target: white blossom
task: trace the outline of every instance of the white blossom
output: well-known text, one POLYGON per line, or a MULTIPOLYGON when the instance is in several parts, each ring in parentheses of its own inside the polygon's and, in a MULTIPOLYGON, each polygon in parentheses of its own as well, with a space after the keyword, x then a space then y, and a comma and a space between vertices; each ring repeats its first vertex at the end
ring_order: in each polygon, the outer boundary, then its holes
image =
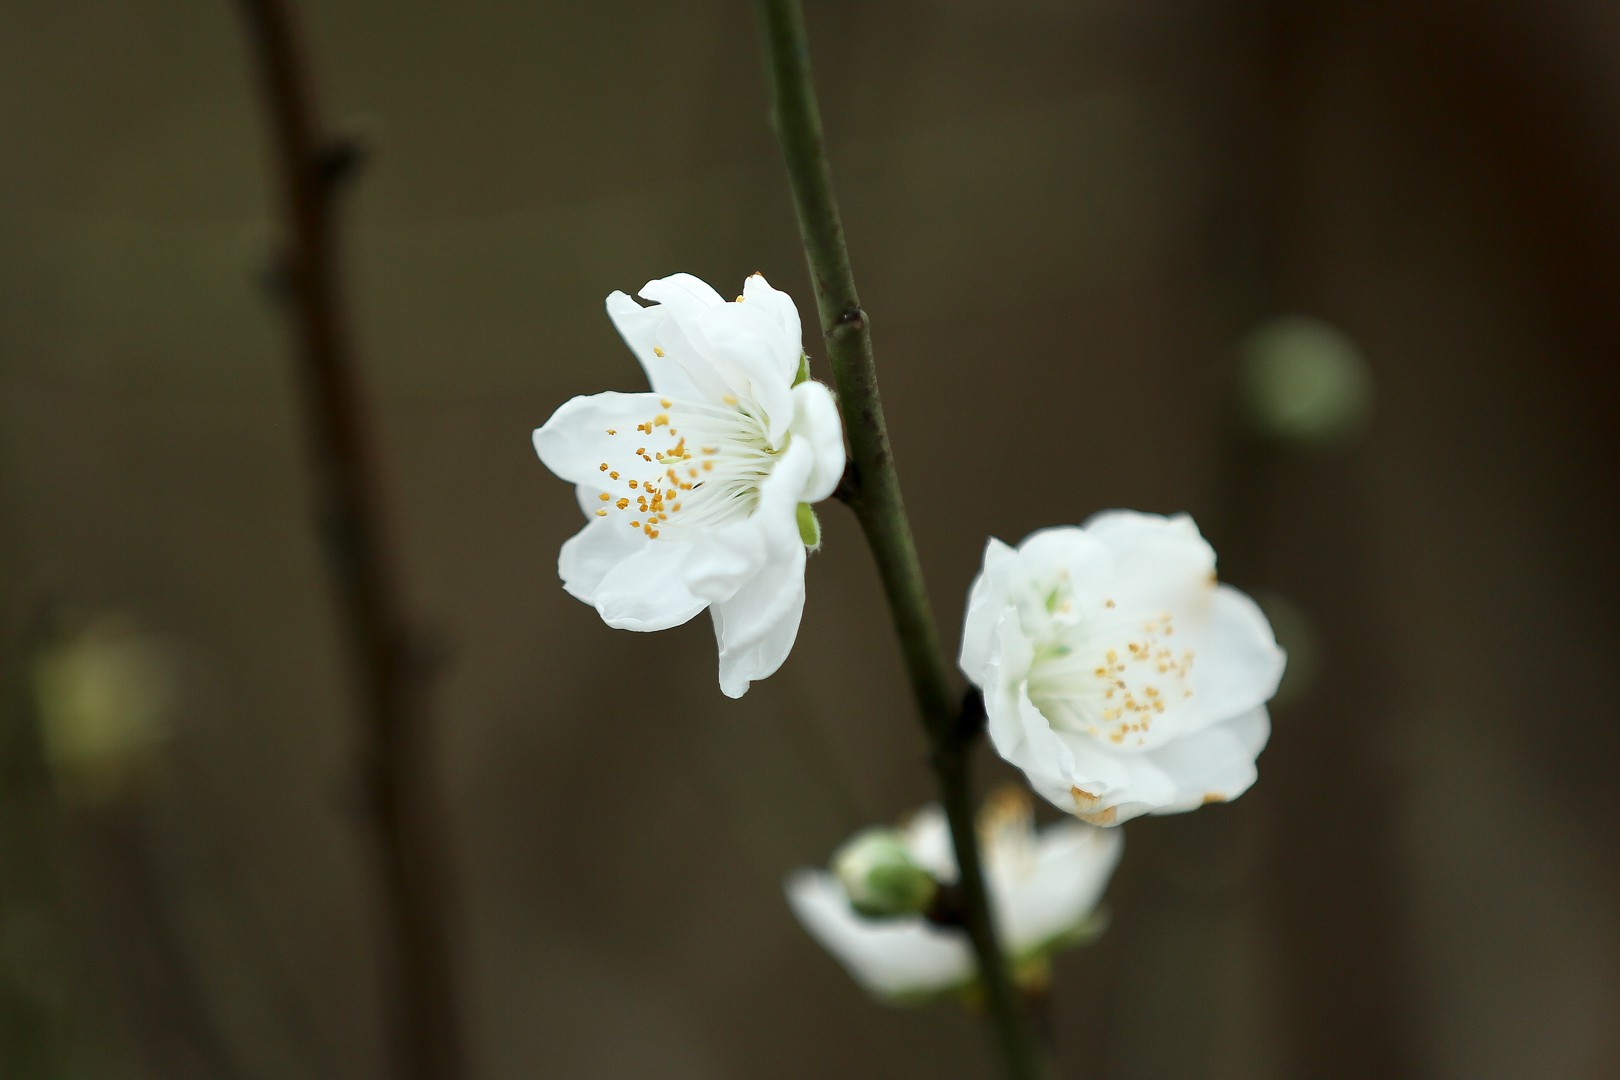
POLYGON ((1265 616, 1248 596, 1216 580, 1214 553, 1190 519, 1117 511, 1096 515, 1085 526, 1036 531, 1015 549, 992 538, 969 597, 960 661, 963 672, 983 691, 991 741, 1005 759, 1022 769, 1034 789, 1058 806, 1094 824, 1111 825, 1145 813, 1173 813, 1236 798, 1255 781, 1255 759, 1270 735, 1266 703, 1277 690, 1285 662, 1265 616))
POLYGON ((809 505, 833 493, 845 464, 841 425, 832 395, 824 385, 805 378, 800 321, 791 299, 754 274, 733 303, 692 275, 679 274, 648 283, 639 294, 654 305, 646 308, 619 291, 607 298, 607 312, 646 372, 652 391, 575 397, 533 433, 537 455, 557 476, 574 483, 588 523, 561 548, 558 571, 568 592, 593 606, 610 626, 640 631, 667 630, 709 609, 718 639, 720 688, 733 698, 780 667, 794 643, 803 607, 806 554, 818 541, 809 505))
MULTIPOLYGON (((1036 833, 1028 795, 1010 787, 991 796, 979 817, 982 863, 1002 944, 1018 976, 1038 977, 1052 951, 1091 939, 1100 927, 1095 908, 1122 853, 1122 832, 1098 829, 1072 821, 1062 821, 1036 833)), ((834 955, 863 986, 880 998, 902 1001, 926 1000, 971 986, 976 980, 976 963, 962 931, 936 925, 920 915, 874 919, 858 914, 838 876, 819 870, 800 870, 787 880, 786 891, 791 907, 808 932, 834 955)), ((946 818, 937 806, 930 805, 913 816, 899 831, 910 859, 944 883, 956 881, 958 874, 946 818)))

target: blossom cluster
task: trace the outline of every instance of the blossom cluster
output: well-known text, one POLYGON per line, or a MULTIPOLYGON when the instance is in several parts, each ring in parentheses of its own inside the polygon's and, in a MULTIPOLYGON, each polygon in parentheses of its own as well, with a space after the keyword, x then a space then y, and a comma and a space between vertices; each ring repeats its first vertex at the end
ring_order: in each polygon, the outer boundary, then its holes
MULTIPOLYGON (((1285 657, 1256 603, 1217 579, 1214 553, 1189 517, 1109 510, 1083 523, 1039 529, 1015 547, 991 538, 969 593, 959 653, 961 672, 983 695, 990 743, 1048 802, 1078 819, 1035 832, 1027 798, 997 797, 981 817, 988 887, 1014 971, 1028 978, 1056 947, 1083 939, 1122 846, 1115 826, 1140 815, 1178 813, 1237 798, 1253 783, 1285 657)), ((564 588, 617 628, 651 632, 681 625, 707 609, 717 634, 720 690, 734 698, 782 667, 796 638, 805 600, 806 556, 820 545, 813 505, 833 495, 845 468, 843 433, 833 393, 809 375, 793 300, 755 273, 732 302, 690 274, 650 281, 640 292, 648 307, 617 291, 607 298, 607 313, 646 373, 649 391, 575 397, 533 433, 536 452, 550 470, 574 486, 586 523, 562 548, 558 566, 564 588)), ((835 862, 838 873, 804 871, 789 880, 789 898, 801 922, 870 989, 883 997, 914 1000, 960 989, 974 978, 971 958, 960 938, 930 921, 927 903, 957 873, 942 815, 928 807, 901 829, 862 835, 835 862)))

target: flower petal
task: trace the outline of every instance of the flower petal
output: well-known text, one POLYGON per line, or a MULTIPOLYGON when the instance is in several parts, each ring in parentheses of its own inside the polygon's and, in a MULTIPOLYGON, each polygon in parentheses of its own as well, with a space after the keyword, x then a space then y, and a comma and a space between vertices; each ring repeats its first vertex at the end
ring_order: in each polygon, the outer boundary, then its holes
POLYGON ((634 438, 634 426, 660 410, 658 394, 605 392, 594 395, 575 397, 558 408, 543 426, 533 431, 533 445, 542 462, 559 477, 577 484, 595 484, 601 463, 624 459, 626 455, 625 440, 634 438))
POLYGON ((1123 830, 1102 829, 1066 820, 1046 827, 1037 838, 1034 868, 1021 878, 1011 870, 992 864, 988 872, 1002 935, 1009 952, 1023 954, 1069 932, 1091 915, 1105 890, 1123 851, 1123 830))
POLYGON ((810 444, 814 457, 813 466, 798 496, 797 502, 815 503, 832 496, 843 475, 846 459, 841 420, 833 394, 824 384, 811 380, 792 388, 794 411, 792 427, 795 440, 802 439, 810 444))
POLYGON ((704 310, 686 329, 701 339, 700 351, 736 395, 758 409, 765 426, 766 437, 772 446, 781 448, 794 417, 792 383, 802 350, 797 340, 786 340, 773 316, 738 303, 704 310))
POLYGON ((713 530, 695 543, 684 574, 692 592, 710 601, 720 655, 720 679, 723 693, 739 698, 752 682, 778 671, 795 640, 804 605, 806 552, 796 526, 797 497, 813 464, 813 451, 807 442, 794 441, 781 456, 760 489, 758 505, 750 519, 713 530))
POLYGON ((1154 606, 1197 616, 1214 577, 1215 555, 1189 516, 1182 514, 1169 517, 1116 509, 1094 515, 1084 526, 1085 532, 1105 546, 1114 559, 1114 589, 1122 604, 1154 606))
POLYGON ((648 281, 638 293, 641 297, 661 305, 672 315, 681 318, 693 318, 709 308, 726 304, 724 298, 702 279, 688 273, 678 273, 664 278, 648 281))
POLYGON ((1149 754, 1156 766, 1176 783, 1178 790, 1174 801, 1151 808, 1150 812, 1160 814, 1182 812, 1207 803, 1230 801, 1244 793, 1257 779, 1256 758, 1267 742, 1270 731, 1269 715, 1264 707, 1259 707, 1230 720, 1171 743, 1149 754))
POLYGON ((990 538, 987 543, 980 572, 971 584, 959 657, 959 667, 971 683, 986 691, 986 665, 990 662, 997 638, 997 628, 1008 602, 1004 579, 1010 561, 1016 558, 1014 550, 997 538, 990 538))
POLYGON ((903 824, 902 829, 905 845, 916 864, 929 872, 940 882, 955 882, 959 875, 947 818, 938 804, 929 804, 915 811, 903 824))
POLYGON ((793 560, 796 549, 802 585, 803 545, 797 526, 797 495, 813 465, 811 447, 794 443, 782 454, 760 487, 757 506, 747 519, 714 528, 695 539, 685 574, 692 590, 714 602, 725 602, 770 562, 784 563, 793 560))
POLYGON ((608 570, 595 590, 595 605, 605 622, 616 628, 640 631, 656 631, 684 624, 708 606, 709 601, 693 594, 684 579, 683 564, 688 553, 688 545, 663 541, 649 541, 631 555, 608 570))
POLYGON ((801 621, 805 596, 803 562, 806 554, 800 545, 797 556, 799 565, 774 568, 758 576, 728 601, 710 606, 719 648, 719 679, 722 692, 733 699, 743 696, 751 682, 762 680, 778 671, 791 651, 801 621))
POLYGON ((852 912, 845 891, 828 873, 802 870, 788 878, 785 891, 791 907, 809 934, 838 959, 858 982, 877 997, 890 998, 938 993, 969 982, 974 976, 974 962, 961 935, 931 925, 920 918, 877 921, 865 919, 852 912))
POLYGON ((644 369, 653 391, 662 395, 695 399, 706 396, 693 382, 681 364, 667 353, 664 329, 670 317, 661 307, 644 307, 620 290, 607 296, 606 309, 611 320, 644 369))
POLYGON ((1203 633, 1194 670, 1195 696, 1189 704, 1198 705, 1199 727, 1227 720, 1264 704, 1277 692, 1287 657, 1277 644, 1268 620, 1253 599, 1224 583, 1216 589, 1208 624, 1203 633))
POLYGON ((559 555, 558 568, 565 590, 580 600, 595 606, 602 580, 616 567, 636 554, 641 548, 650 543, 639 531, 625 528, 620 521, 592 517, 583 528, 563 544, 559 555))
POLYGON ((799 355, 793 356, 793 369, 782 373, 790 382, 797 374, 802 353, 802 329, 799 313, 789 294, 771 287, 762 274, 756 273, 744 280, 743 301, 752 309, 766 313, 774 320, 783 338, 799 346, 799 355))
POLYGON ((1114 826, 1181 798, 1181 789, 1177 780, 1166 772, 1152 752, 1110 754, 1094 737, 1064 734, 1062 738, 1075 756, 1074 782, 1066 792, 1056 792, 1057 798, 1044 791, 1055 805, 1094 825, 1114 826))

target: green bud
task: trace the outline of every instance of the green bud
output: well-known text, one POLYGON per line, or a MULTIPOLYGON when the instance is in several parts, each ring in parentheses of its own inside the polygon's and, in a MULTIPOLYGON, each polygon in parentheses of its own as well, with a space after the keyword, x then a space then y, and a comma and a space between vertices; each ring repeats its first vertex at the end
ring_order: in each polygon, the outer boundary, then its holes
POLYGON ((1301 316, 1286 316, 1270 320, 1259 327, 1245 343, 1240 376, 1242 404, 1248 420, 1260 435, 1281 441, 1318 447, 1341 442, 1360 432, 1370 419, 1373 391, 1371 373, 1359 350, 1342 332, 1325 322, 1301 316))
POLYGON ((821 542, 821 532, 818 519, 810 503, 799 503, 797 509, 797 521, 799 533, 804 544, 812 551, 818 550, 821 542))
POLYGON ((809 358, 807 354, 801 353, 801 359, 798 371, 795 379, 792 385, 796 386, 810 379, 811 375, 809 363, 809 358))
POLYGON ((934 878, 914 861, 899 832, 885 828, 870 828, 858 834, 843 845, 834 856, 831 867, 848 894, 852 908, 861 914, 873 918, 909 916, 923 913, 932 903, 938 887, 934 878))

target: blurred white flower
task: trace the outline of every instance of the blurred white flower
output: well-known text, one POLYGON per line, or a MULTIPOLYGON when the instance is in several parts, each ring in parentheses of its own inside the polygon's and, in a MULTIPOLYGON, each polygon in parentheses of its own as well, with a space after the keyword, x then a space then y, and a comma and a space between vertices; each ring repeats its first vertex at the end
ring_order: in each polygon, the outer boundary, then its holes
POLYGON ((571 399, 534 433, 534 446, 545 466, 574 484, 588 522, 562 549, 558 568, 567 592, 594 606, 609 626, 640 631, 666 630, 710 609, 719 646, 719 680, 724 693, 735 698, 780 667, 794 643, 803 607, 806 552, 819 542, 814 516, 807 505, 832 495, 846 464, 841 425, 831 391, 806 377, 799 316, 790 298, 754 274, 731 304, 692 275, 680 274, 647 283, 639 295, 655 304, 645 308, 620 291, 607 298, 607 313, 646 371, 652 390, 646 393, 609 392, 571 399))
MULTIPOLYGON (((1022 790, 1006 788, 989 797, 978 819, 984 869, 1002 943, 1012 961, 1015 978, 1027 983, 1044 979, 1047 958, 1060 948, 1092 940, 1102 926, 1095 909, 1122 852, 1123 834, 1066 820, 1035 832, 1029 798, 1022 790)), ((897 1001, 924 1001, 972 986, 976 979, 976 963, 962 931, 933 924, 921 915, 873 919, 858 914, 840 878, 821 870, 802 870, 789 877, 786 887, 789 903, 805 928, 874 996, 897 1001)), ((957 880, 957 870, 946 818, 936 805, 920 811, 898 831, 911 860, 945 884, 957 880)))
POLYGON ((1262 612, 1245 594, 1216 582, 1214 553, 1190 519, 1114 511, 1096 515, 1085 526, 1049 528, 1032 534, 1016 550, 992 538, 970 594, 960 658, 963 673, 984 692, 989 735, 999 754, 1022 770, 1033 787, 1054 804, 1094 824, 1112 825, 1146 813, 1175 813, 1238 797, 1256 778, 1255 760, 1270 734, 1266 703, 1277 690, 1285 659, 1262 612))

